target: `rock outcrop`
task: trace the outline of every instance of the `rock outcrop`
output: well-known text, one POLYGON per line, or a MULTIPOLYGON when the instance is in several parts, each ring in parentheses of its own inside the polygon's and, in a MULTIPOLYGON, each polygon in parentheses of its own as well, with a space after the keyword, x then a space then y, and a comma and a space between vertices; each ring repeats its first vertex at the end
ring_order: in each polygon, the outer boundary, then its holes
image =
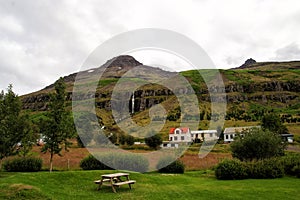
MULTIPOLYGON (((204 101, 226 101, 229 103, 235 103, 247 101, 257 102, 258 104, 273 101, 271 102, 288 103, 300 99, 300 79, 290 80, 284 80, 279 77, 275 77, 267 81, 246 81, 242 82, 236 81, 229 81, 225 82, 225 87, 226 97, 220 97, 208 94, 222 92, 222 88, 217 85, 210 87, 210 93, 206 87, 198 86, 194 88, 199 100, 204 101)), ((137 61, 133 57, 124 55, 126 56, 120 56, 107 61, 105 64, 100 67, 80 72, 82 76, 90 76, 99 72, 103 73, 102 77, 111 80, 115 80, 104 87, 104 89, 97 90, 97 92, 83 93, 73 97, 72 90, 73 84, 78 74, 76 73, 64 77, 64 79, 69 88, 67 92, 67 101, 76 100, 83 100, 95 98, 95 103, 98 108, 103 109, 110 110, 111 108, 110 98, 112 94, 112 91, 118 79, 128 71, 136 67, 140 70, 140 74, 144 77, 148 75, 147 70, 153 71, 166 77, 175 75, 170 72, 167 72, 157 68, 148 67, 137 61)), ((145 89, 142 88, 138 89, 134 92, 135 98, 134 107, 134 111, 137 112, 145 110, 168 99, 174 95, 173 91, 165 87, 160 87, 156 86, 145 89)), ((48 86, 44 89, 35 93, 29 94, 21 97, 23 104, 23 109, 26 109, 36 111, 46 111, 50 98, 49 92, 53 90, 54 86, 53 84, 48 86)), ((248 59, 240 68, 248 67, 254 64, 257 65, 256 61, 252 59, 248 59)), ((178 91, 179 94, 187 94, 191 92, 184 89, 178 91)), ((125 101, 124 101, 124 103, 130 103, 125 101)))

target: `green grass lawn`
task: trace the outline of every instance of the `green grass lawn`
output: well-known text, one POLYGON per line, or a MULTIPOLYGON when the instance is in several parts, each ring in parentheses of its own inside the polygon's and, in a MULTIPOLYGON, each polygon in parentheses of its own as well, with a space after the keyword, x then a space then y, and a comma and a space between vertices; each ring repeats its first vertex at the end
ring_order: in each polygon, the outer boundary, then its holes
POLYGON ((124 185, 117 189, 118 193, 116 194, 112 192, 111 188, 104 186, 102 190, 96 191, 97 186, 92 181, 99 179, 101 174, 114 172, 112 171, 68 171, 62 172, 12 173, 8 173, 4 172, 0 173, 0 199, 86 199, 107 199, 111 200, 118 199, 151 199, 155 200, 168 199, 286 199, 300 199, 300 179, 289 177, 285 177, 280 179, 266 180, 254 180, 224 181, 216 180, 212 171, 207 171, 187 172, 183 175, 163 175, 156 173, 138 174, 140 173, 131 173, 131 178, 137 181, 132 190, 129 190, 128 186, 124 185))

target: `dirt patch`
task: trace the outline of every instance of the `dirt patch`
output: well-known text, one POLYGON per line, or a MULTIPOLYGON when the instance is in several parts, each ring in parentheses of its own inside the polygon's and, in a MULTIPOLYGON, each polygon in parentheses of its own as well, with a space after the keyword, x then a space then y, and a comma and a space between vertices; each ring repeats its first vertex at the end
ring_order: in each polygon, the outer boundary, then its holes
POLYGON ((39 189, 35 187, 30 185, 18 184, 13 184, 9 186, 11 187, 9 188, 16 190, 14 191, 27 190, 39 190, 39 189))
MULTIPOLYGON (((180 158, 184 163, 186 167, 186 170, 200 170, 209 169, 216 165, 225 158, 231 158, 231 153, 215 153, 211 152, 204 158, 199 158, 198 153, 185 153, 183 157, 180 158)), ((70 148, 68 152, 62 150, 62 156, 55 155, 53 162, 54 169, 59 170, 76 170, 80 169, 80 161, 84 158, 90 154, 86 148, 70 148)), ((34 147, 33 151, 41 158, 43 159, 43 169, 49 169, 50 165, 49 161, 50 155, 49 153, 41 153, 41 147, 34 147)), ((156 166, 153 164, 157 163, 160 156, 153 156, 153 159, 150 155, 150 170, 154 170, 156 166)), ((133 152, 142 154, 144 153, 149 154, 149 151, 141 151, 133 150, 133 152)))
MULTIPOLYGON (((88 150, 85 148, 69 148, 69 152, 64 150, 61 152, 62 156, 56 155, 54 156, 53 163, 54 169, 61 170, 73 170, 80 169, 79 162, 89 154, 88 150)), ((42 153, 41 151, 41 147, 34 147, 32 151, 36 153, 34 154, 38 154, 38 157, 42 158, 43 162, 43 169, 49 169, 50 167, 50 154, 48 153, 42 153)))
POLYGON ((199 158, 198 154, 186 154, 179 160, 182 160, 186 167, 186 170, 201 170, 210 169, 215 166, 221 161, 226 158, 231 158, 232 156, 228 153, 209 153, 206 157, 202 158, 199 158))

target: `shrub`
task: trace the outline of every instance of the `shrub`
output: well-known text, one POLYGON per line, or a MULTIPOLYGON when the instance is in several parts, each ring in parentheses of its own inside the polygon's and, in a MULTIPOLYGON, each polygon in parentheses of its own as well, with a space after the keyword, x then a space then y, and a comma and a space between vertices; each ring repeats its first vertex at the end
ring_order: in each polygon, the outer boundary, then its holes
POLYGON ((126 141, 127 145, 131 146, 132 145, 134 144, 134 137, 130 135, 129 134, 126 138, 126 141))
POLYGON ((232 156, 239 159, 243 161, 261 160, 284 155, 285 145, 279 135, 271 132, 267 130, 264 131, 260 129, 250 129, 250 130, 242 132, 240 136, 231 144, 232 156))
POLYGON ((108 153, 100 156, 100 159, 106 162, 103 163, 110 163, 109 167, 110 166, 112 166, 116 169, 123 170, 127 170, 141 172, 145 172, 147 171, 149 167, 149 163, 147 159, 141 155, 139 155, 131 153, 108 153))
POLYGON ((134 137, 130 135, 121 135, 119 140, 120 144, 125 145, 126 143, 129 147, 130 146, 134 144, 134 137))
POLYGON ((87 170, 98 170, 111 169, 126 170, 142 172, 146 172, 148 170, 149 164, 148 160, 141 155, 130 153, 108 152, 104 153, 91 155, 81 161, 80 166, 82 169, 87 170))
POLYGON ((280 159, 272 158, 273 159, 269 159, 261 160, 256 162, 248 163, 248 164, 250 171, 249 176, 250 178, 259 179, 267 179, 278 178, 283 177, 284 173, 284 168, 282 163, 280 159))
POLYGON ((160 159, 156 167, 160 173, 168 173, 183 174, 185 169, 185 167, 182 161, 178 160, 175 160, 174 162, 174 158, 170 157, 165 157, 160 159))
POLYGON ((227 159, 218 164, 215 170, 215 174, 217 179, 226 180, 244 179, 248 177, 248 172, 249 170, 246 164, 236 159, 230 160, 227 159))
POLYGON ((97 159, 94 156, 90 155, 89 156, 81 160, 80 165, 80 167, 84 170, 102 170, 111 169, 111 168, 102 163, 97 159))
POLYGON ((295 166, 300 166, 300 155, 298 154, 289 154, 289 155, 282 157, 282 161, 284 168, 285 174, 294 176, 296 175, 294 170, 293 170, 295 166))
POLYGON ((11 160, 8 160, 3 163, 3 167, 6 171, 11 172, 33 172, 40 171, 42 167, 42 159, 38 158, 30 157, 22 157, 18 158, 15 158, 11 160))
POLYGON ((265 114, 262 118, 262 128, 266 130, 267 129, 271 131, 272 132, 279 134, 287 134, 289 133, 287 128, 282 122, 280 116, 273 113, 268 113, 270 114, 265 114))
POLYGON ((162 145, 162 139, 160 135, 156 134, 155 135, 153 131, 151 131, 148 133, 148 137, 145 138, 145 143, 150 147, 154 149, 157 149, 158 148, 161 143, 162 145))
POLYGON ((298 165, 294 167, 293 168, 292 170, 294 175, 298 178, 300 178, 300 165, 298 165))

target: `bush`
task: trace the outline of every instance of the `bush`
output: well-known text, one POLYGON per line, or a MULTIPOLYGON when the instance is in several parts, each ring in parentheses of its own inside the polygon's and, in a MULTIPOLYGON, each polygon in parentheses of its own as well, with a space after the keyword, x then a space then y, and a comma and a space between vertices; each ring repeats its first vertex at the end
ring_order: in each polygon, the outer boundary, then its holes
POLYGON ((3 167, 6 171, 11 172, 33 172, 40 171, 42 167, 42 159, 38 158, 28 157, 23 157, 19 158, 15 158, 11 160, 8 160, 3 163, 3 167))
POLYGON ((285 174, 294 176, 296 175, 295 170, 293 170, 296 166, 300 166, 300 155, 298 154, 292 154, 282 157, 282 161, 284 168, 285 174))
POLYGON ((126 141, 127 145, 132 146, 134 143, 134 137, 130 135, 129 134, 126 138, 126 141))
POLYGON ((244 163, 236 159, 230 160, 226 159, 217 165, 215 172, 216 178, 219 179, 224 180, 228 180, 243 179, 248 178, 248 170, 249 172, 248 166, 244 163))
POLYGON ((121 135, 119 141, 121 145, 123 145, 127 144, 128 146, 132 146, 134 143, 134 137, 130 135, 121 135))
POLYGON ((182 161, 178 160, 175 160, 174 162, 174 158, 170 157, 165 157, 160 159, 156 167, 160 173, 168 173, 183 174, 185 170, 185 167, 182 161))
POLYGON ((242 132, 240 136, 234 140, 231 144, 232 156, 241 160, 242 161, 261 160, 284 155, 285 145, 279 135, 271 132, 267 130, 264 131, 260 129, 250 129, 250 130, 242 132))
POLYGON ((130 153, 109 152, 109 153, 94 154, 94 156, 91 155, 86 158, 83 159, 80 163, 80 167, 85 170, 100 170, 111 169, 126 170, 142 172, 146 172, 148 170, 149 164, 148 160, 141 155, 138 155, 130 153))
POLYGON ((283 177, 284 173, 284 168, 282 163, 280 159, 272 158, 274 159, 269 159, 261 160, 256 162, 248 163, 248 164, 250 171, 249 176, 250 178, 259 179, 267 179, 278 178, 283 177))
POLYGON ((147 159, 141 155, 139 155, 132 153, 122 153, 115 152, 111 153, 107 153, 98 155, 97 158, 98 158, 106 164, 108 164, 108 166, 111 166, 116 169, 121 170, 125 170, 141 172, 145 172, 147 171, 149 167, 149 163, 147 159))
POLYGON ((292 170, 294 175, 298 178, 300 178, 300 165, 298 165, 294 167, 293 168, 292 170))
POLYGON ((90 155, 89 156, 81 160, 80 165, 80 167, 84 170, 102 170, 111 169, 111 168, 102 163, 97 159, 94 156, 90 155))
POLYGON ((153 131, 151 131, 147 134, 149 135, 145 138, 145 143, 150 147, 154 149, 157 149, 158 148, 161 143, 162 145, 162 139, 160 135, 156 134, 155 135, 153 131))

